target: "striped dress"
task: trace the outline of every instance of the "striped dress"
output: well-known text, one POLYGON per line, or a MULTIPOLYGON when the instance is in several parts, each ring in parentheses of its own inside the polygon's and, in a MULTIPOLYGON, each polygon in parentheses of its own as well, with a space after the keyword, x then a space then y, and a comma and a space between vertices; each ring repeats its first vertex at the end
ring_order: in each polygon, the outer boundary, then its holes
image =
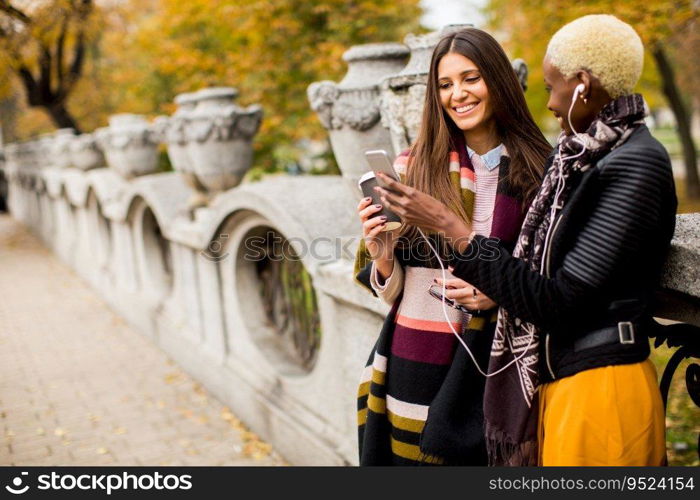
MULTIPOLYGON (((424 463, 486 465, 482 406, 484 379, 479 373, 463 347, 457 341, 453 329, 459 334, 472 351, 483 370, 487 367, 497 313, 496 309, 472 316, 447 306, 447 321, 440 301, 429 295, 427 290, 435 278, 442 277, 441 269, 414 255, 403 255, 397 250, 393 273, 382 284, 372 263, 366 266, 370 285, 378 296, 393 305, 362 375, 358 395, 358 412, 360 465, 414 465, 424 463)), ((450 172, 459 173, 461 189, 473 191, 473 223, 478 235, 491 236, 499 181, 505 173, 503 168, 489 168, 480 156, 469 150, 472 169, 462 166, 456 152, 450 157, 450 172)), ((489 159, 491 167, 508 166, 507 156, 500 146, 489 159)), ((402 175, 405 171, 407 157, 398 157, 394 168, 402 175)), ((454 277, 446 270, 447 278, 454 277)))

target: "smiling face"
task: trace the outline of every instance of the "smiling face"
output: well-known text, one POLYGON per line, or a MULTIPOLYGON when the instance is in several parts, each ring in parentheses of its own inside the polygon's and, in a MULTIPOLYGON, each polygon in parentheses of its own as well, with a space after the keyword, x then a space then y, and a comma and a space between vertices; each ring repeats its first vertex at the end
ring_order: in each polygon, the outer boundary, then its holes
POLYGON ((549 96, 547 107, 557 119, 563 131, 569 136, 573 133, 567 118, 575 89, 580 84, 584 84, 584 92, 579 94, 571 112, 571 122, 578 133, 584 133, 595 117, 601 106, 597 106, 598 100, 595 95, 591 96, 595 89, 589 76, 582 71, 578 75, 567 79, 546 57, 543 63, 544 82, 549 96), (584 102, 583 97, 587 99, 588 103, 584 102))
POLYGON ((493 111, 487 86, 477 66, 469 58, 457 53, 451 52, 446 54, 440 61, 437 68, 438 76, 438 86, 440 101, 443 108, 459 129, 465 132, 465 136, 482 129, 490 130, 493 124, 493 111))

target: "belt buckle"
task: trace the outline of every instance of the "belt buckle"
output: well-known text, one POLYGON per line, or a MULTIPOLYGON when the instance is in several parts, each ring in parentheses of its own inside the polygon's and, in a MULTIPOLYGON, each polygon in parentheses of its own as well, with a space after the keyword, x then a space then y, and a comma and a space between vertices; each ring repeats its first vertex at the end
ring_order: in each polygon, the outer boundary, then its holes
POLYGON ((621 344, 635 344, 635 333, 634 326, 632 322, 627 321, 625 322, 619 322, 618 327, 619 339, 621 344))

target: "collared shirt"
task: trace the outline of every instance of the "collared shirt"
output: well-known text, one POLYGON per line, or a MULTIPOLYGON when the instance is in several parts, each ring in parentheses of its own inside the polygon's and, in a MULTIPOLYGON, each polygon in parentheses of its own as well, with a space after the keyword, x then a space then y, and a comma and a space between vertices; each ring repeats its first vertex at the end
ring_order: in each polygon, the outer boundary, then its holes
MULTIPOLYGON (((478 155, 481 159, 488 170, 492 170, 499 166, 504 146, 503 144, 500 144, 494 148, 486 153, 482 155, 478 155)), ((477 153, 473 150, 467 146, 468 155, 471 161, 473 155, 477 153)))
POLYGON ((500 165, 501 157, 505 150, 504 145, 502 144, 482 155, 479 154, 467 147, 468 154, 474 168, 475 184, 475 197, 472 227, 476 233, 485 236, 490 236, 492 225, 498 186, 499 172, 498 166, 500 165))

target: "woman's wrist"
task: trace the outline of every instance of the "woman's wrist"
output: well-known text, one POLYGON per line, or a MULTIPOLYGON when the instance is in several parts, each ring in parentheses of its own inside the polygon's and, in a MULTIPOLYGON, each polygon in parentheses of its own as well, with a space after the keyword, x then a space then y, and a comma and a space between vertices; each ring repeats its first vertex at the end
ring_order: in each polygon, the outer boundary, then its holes
POLYGON ((375 266, 377 271, 383 282, 390 277, 393 271, 393 264, 394 266, 393 256, 390 258, 382 257, 375 259, 375 266))
POLYGON ((469 245, 475 234, 471 225, 466 223, 455 214, 453 214, 448 220, 445 228, 444 233, 453 248, 459 253, 463 253, 469 245))

